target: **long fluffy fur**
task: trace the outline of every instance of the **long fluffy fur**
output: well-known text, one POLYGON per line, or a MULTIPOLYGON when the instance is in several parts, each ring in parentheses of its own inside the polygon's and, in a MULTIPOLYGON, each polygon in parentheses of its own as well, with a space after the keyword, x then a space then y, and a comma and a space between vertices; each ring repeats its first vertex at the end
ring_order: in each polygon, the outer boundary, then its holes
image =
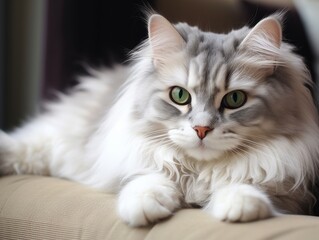
MULTIPOLYGON (((250 192, 253 198, 260 198, 267 204, 273 204, 277 212, 308 213, 313 201, 310 189, 318 173, 319 147, 317 141, 319 133, 317 112, 310 94, 304 85, 310 83, 310 78, 307 70, 301 59, 293 53, 290 45, 283 43, 279 49, 266 42, 262 34, 256 36, 249 51, 241 46, 234 46, 226 41, 241 42, 250 30, 246 27, 227 35, 206 35, 198 29, 184 24, 174 26, 185 43, 181 52, 169 58, 164 55, 158 56, 157 62, 169 61, 170 65, 163 64, 158 72, 154 66, 154 56, 151 41, 156 48, 164 44, 156 39, 167 31, 173 31, 167 25, 152 39, 146 41, 133 53, 133 65, 102 71, 91 70, 91 77, 82 77, 78 86, 67 95, 61 94, 59 101, 47 104, 45 112, 8 135, 2 132, 0 136, 1 173, 29 173, 55 176, 77 181, 110 192, 118 192, 124 189, 120 196, 120 203, 135 194, 130 191, 128 186, 134 186, 139 176, 144 176, 145 180, 138 183, 149 191, 153 189, 152 184, 163 184, 165 191, 164 198, 177 203, 161 210, 154 202, 153 208, 162 214, 150 214, 142 217, 139 212, 133 212, 122 205, 119 207, 122 218, 133 225, 143 225, 168 215, 177 208, 195 204, 210 209, 226 191, 217 191, 227 185, 246 184, 254 186, 270 197, 272 203, 268 203, 267 198, 256 190, 251 190, 247 185, 235 187, 243 192, 250 192), (238 136, 234 137, 235 147, 229 149, 216 151, 216 156, 207 159, 211 152, 195 158, 180 141, 181 134, 171 129, 183 117, 164 118, 159 110, 155 109, 158 99, 153 100, 156 91, 161 90, 165 92, 167 86, 182 85, 185 68, 190 66, 198 70, 202 66, 197 62, 208 58, 209 51, 214 50, 204 48, 200 39, 207 42, 207 46, 215 44, 225 52, 226 57, 230 58, 227 67, 234 68, 232 79, 240 79, 248 75, 255 81, 232 81, 235 87, 251 89, 265 97, 263 85, 267 81, 274 82, 286 80, 276 91, 281 91, 274 98, 286 93, 287 99, 277 106, 271 99, 273 115, 267 117, 276 119, 263 123, 260 129, 242 139, 238 136), (275 74, 267 77, 261 69, 275 68, 275 74), (223 46, 215 38, 224 41, 223 46), (206 57, 197 57, 204 52, 206 57), (272 56, 269 60, 263 55, 272 56), (254 82, 260 83, 252 88, 254 82), (172 81, 171 76, 177 76, 172 81)), ((131 209, 143 209, 139 202, 131 200, 131 209)), ((215 216, 226 218, 220 211, 214 210, 215 216)), ((191 128, 189 136, 195 140, 196 134, 191 128)), ((187 109, 173 106, 183 113, 187 109)), ((267 212, 260 217, 268 217, 267 212)), ((176 44, 174 51, 180 46, 176 44)))

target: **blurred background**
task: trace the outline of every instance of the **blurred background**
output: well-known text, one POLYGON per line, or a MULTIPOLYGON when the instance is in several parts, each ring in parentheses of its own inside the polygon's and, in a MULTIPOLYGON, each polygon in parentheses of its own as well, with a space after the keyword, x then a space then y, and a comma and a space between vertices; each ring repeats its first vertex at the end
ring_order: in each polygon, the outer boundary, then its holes
POLYGON ((297 46, 297 52, 303 56, 313 76, 314 81, 318 83, 319 63, 319 0, 148 0, 38 0, 0 0, 0 127, 7 130, 11 129, 27 119, 39 110, 42 101, 54 98, 54 91, 59 90, 64 91, 76 83, 76 75, 85 74, 85 65, 96 66, 112 66, 112 64, 124 62, 127 58, 128 52, 147 37, 147 33, 142 9, 147 6, 152 8, 173 22, 184 21, 203 29, 223 33, 246 24, 252 26, 262 18, 276 11, 287 11, 284 32, 284 38, 297 46))

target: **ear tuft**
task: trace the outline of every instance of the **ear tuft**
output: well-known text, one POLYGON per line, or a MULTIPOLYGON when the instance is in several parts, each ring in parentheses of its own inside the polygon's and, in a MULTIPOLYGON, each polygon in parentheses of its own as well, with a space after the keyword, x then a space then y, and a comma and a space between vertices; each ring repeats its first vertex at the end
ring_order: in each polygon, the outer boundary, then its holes
POLYGON ((149 17, 148 23, 148 28, 149 40, 152 52, 152 57, 155 64, 163 63, 167 58, 168 60, 173 51, 174 52, 181 51, 186 43, 181 36, 173 26, 167 19, 162 16, 158 14, 154 14, 149 17))

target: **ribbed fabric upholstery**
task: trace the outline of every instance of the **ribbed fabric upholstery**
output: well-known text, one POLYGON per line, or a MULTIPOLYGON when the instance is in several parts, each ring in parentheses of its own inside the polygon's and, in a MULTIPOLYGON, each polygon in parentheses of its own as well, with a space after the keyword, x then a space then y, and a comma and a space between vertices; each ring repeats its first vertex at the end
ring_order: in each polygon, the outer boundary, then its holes
POLYGON ((178 211, 172 218, 146 228, 132 228, 121 222, 116 215, 116 196, 106 194, 69 181, 47 177, 31 176, 8 176, 0 179, 0 240, 7 240, 28 239, 33 240, 70 240, 74 239, 85 240, 103 239, 110 240, 122 239, 141 240, 169 240, 174 239, 191 240, 252 239, 277 239, 298 240, 319 239, 319 218, 306 216, 284 216, 256 222, 241 224, 233 224, 220 222, 214 219, 209 215, 198 209, 186 209, 178 211))

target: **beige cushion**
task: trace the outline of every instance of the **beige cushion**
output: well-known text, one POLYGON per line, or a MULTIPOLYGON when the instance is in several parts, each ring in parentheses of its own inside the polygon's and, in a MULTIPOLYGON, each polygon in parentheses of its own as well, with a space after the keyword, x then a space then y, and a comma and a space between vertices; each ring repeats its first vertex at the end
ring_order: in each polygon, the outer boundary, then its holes
POLYGON ((241 224, 233 224, 220 222, 214 219, 209 215, 198 209, 187 209, 178 211, 173 217, 147 228, 132 228, 122 223, 116 214, 116 197, 105 193, 96 191, 76 183, 55 178, 35 176, 8 176, 0 179, 0 239, 50 239, 54 240, 63 239, 79 239, 83 240, 90 239, 139 239, 160 240, 178 239, 189 240, 194 239, 203 240, 208 239, 212 240, 217 239, 299 239, 319 239, 319 218, 306 216, 285 216, 256 222, 241 224))

